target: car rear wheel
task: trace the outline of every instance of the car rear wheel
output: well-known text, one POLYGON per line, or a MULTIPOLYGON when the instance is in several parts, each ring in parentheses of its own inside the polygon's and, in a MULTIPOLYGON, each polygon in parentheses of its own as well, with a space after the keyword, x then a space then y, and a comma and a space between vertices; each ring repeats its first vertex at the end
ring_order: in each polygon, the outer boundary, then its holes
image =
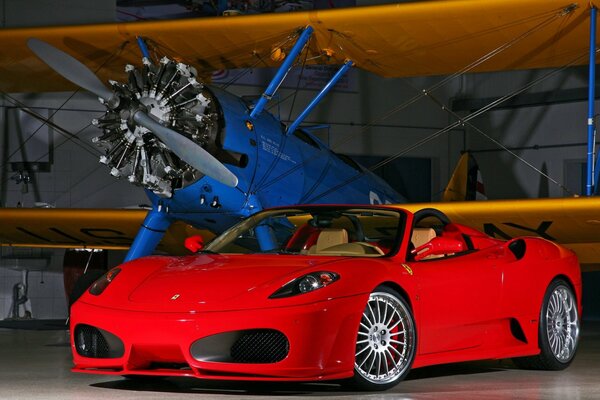
POLYGON ((384 287, 378 287, 370 296, 361 319, 356 339, 354 375, 352 383, 355 388, 365 390, 385 390, 392 387, 402 380, 408 373, 415 357, 416 345, 417 338, 414 320, 410 307, 404 298, 390 288, 384 287))
POLYGON ((537 356, 514 359, 515 364, 521 368, 545 370, 563 370, 572 362, 577 349, 580 331, 579 320, 579 314, 577 306, 577 300, 571 287, 562 279, 557 279, 550 284, 546 291, 540 314, 539 333, 539 345, 541 352, 537 356))

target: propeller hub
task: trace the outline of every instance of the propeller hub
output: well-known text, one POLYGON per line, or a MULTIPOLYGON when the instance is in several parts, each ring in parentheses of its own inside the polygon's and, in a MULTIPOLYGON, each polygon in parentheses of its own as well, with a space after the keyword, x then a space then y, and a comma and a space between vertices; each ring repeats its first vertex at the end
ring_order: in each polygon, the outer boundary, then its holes
MULTIPOLYGON (((148 115, 152 116, 156 120, 161 123, 168 122, 170 113, 167 108, 162 106, 154 97, 148 97, 144 97, 139 99, 140 104, 144 106, 144 110, 148 115)), ((141 109, 141 107, 138 108, 141 109)))

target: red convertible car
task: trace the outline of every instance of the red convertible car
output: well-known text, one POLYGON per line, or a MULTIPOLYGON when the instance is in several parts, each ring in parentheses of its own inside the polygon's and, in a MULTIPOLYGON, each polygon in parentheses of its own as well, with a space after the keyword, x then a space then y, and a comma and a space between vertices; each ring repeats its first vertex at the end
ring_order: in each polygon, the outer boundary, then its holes
POLYGON ((397 207, 361 206, 300 206, 262 211, 234 226, 193 255, 181 257, 154 256, 139 259, 114 268, 96 282, 72 307, 71 324, 74 371, 100 374, 178 376, 190 376, 205 379, 291 381, 345 380, 360 389, 379 390, 390 388, 402 380, 413 367, 480 359, 512 358, 519 367, 560 371, 570 364, 578 347, 581 293, 580 267, 573 252, 541 238, 527 237, 507 241, 494 239, 472 228, 452 223, 439 210, 425 209, 413 214, 397 207))

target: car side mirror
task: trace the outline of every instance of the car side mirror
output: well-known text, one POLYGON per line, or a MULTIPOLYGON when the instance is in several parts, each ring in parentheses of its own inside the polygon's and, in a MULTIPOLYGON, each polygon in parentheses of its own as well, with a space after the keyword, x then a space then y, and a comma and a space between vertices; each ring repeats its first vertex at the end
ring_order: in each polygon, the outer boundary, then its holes
POLYGON ((189 237, 185 239, 184 244, 184 245, 187 249, 193 253, 195 253, 203 249, 204 245, 204 241, 201 235, 195 235, 189 237))
POLYGON ((455 238, 435 237, 428 242, 411 251, 415 261, 419 261, 424 259, 429 256, 438 255, 444 255, 453 253, 457 253, 465 251, 465 243, 455 238))

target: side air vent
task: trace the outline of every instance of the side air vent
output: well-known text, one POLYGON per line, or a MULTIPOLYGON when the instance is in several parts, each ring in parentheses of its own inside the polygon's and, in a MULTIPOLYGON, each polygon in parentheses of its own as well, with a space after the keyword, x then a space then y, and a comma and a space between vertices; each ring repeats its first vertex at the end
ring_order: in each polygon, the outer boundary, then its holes
POLYGON ((528 343, 526 337, 520 324, 516 319, 512 318, 510 320, 510 327, 511 333, 515 339, 516 339, 524 343, 528 343))
POLYGON ((508 244, 508 247, 510 251, 514 254, 518 261, 519 260, 525 255, 526 249, 526 244, 524 240, 522 239, 516 239, 508 244))
POLYGON ((75 327, 75 335, 74 340, 77 353, 82 356, 92 358, 118 358, 124 356, 124 346, 122 341, 114 335, 108 332, 89 325, 80 324, 75 327))

